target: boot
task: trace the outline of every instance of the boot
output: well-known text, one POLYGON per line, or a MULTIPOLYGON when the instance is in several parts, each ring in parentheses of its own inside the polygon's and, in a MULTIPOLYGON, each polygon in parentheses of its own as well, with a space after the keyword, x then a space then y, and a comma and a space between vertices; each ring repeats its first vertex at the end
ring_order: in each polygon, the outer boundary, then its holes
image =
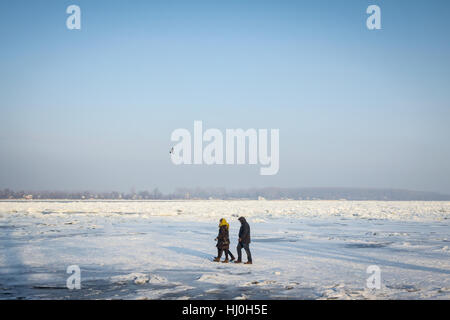
POLYGON ((220 258, 218 257, 217 257, 213 259, 213 262, 220 262, 220 258))
POLYGON ((230 262, 233 262, 235 259, 235 257, 231 257, 230 262))
POLYGON ((222 260, 222 263, 228 263, 230 261, 226 258, 223 262, 222 260))
POLYGON ((233 263, 238 263, 236 264, 241 263, 242 263, 242 261, 238 259, 239 260, 237 260, 233 263))
POLYGON ((244 263, 245 264, 252 264, 252 261, 246 261, 248 262, 244 263))

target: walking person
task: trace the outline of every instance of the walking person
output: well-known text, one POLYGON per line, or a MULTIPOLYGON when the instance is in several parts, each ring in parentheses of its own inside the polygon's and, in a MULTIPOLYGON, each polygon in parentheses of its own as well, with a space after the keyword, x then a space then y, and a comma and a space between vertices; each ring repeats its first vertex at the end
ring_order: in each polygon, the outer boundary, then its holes
POLYGON ((225 253, 225 259, 222 263, 228 263, 229 261, 228 256, 230 256, 230 261, 234 261, 236 259, 235 258, 229 249, 230 240, 229 239, 229 225, 226 220, 222 218, 219 223, 219 233, 215 240, 217 241, 218 256, 212 261, 216 262, 220 262, 221 257, 223 252, 225 253))
POLYGON ((238 220, 240 221, 241 225, 239 232, 239 241, 237 247, 238 256, 238 260, 235 261, 235 263, 241 263, 242 261, 242 249, 243 247, 247 255, 247 259, 248 261, 244 264, 252 264, 252 258, 250 250, 249 245, 251 241, 250 236, 250 227, 248 223, 244 217, 240 217, 238 220))

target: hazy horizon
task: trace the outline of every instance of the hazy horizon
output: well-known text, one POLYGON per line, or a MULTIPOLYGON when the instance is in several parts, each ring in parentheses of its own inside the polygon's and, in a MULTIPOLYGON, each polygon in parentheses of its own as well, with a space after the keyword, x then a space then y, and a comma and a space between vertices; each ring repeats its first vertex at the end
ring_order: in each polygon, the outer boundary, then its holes
POLYGON ((82 190, 78 191, 44 190, 36 191, 28 190, 16 191, 8 189, 0 190, 0 200, 21 200, 25 199, 30 200, 91 200, 91 199, 108 201, 113 200, 194 200, 198 199, 219 200, 242 200, 246 199, 255 200, 338 200, 361 201, 450 201, 450 194, 432 192, 398 189, 356 188, 282 188, 275 187, 257 188, 229 189, 217 187, 203 188, 177 188, 170 192, 162 192, 157 188, 151 190, 109 191, 104 191, 82 190))
POLYGON ((366 187, 345 187, 340 186, 334 187, 320 186, 316 187, 300 186, 285 187, 283 186, 263 186, 259 187, 257 186, 237 187, 211 186, 197 186, 176 186, 172 189, 164 190, 157 186, 141 189, 133 187, 126 189, 93 189, 95 188, 77 189, 64 188, 56 189, 44 189, 20 188, 2 187, 0 190, 10 190, 16 192, 28 191, 33 192, 65 192, 69 193, 84 192, 107 193, 112 192, 128 193, 157 190, 167 194, 173 193, 180 189, 189 189, 193 190, 197 189, 206 190, 217 190, 222 189, 228 191, 251 190, 256 189, 260 190, 265 189, 313 189, 318 190, 322 189, 333 190, 373 190, 386 191, 390 190, 395 191, 420 192, 427 193, 434 193, 446 195, 450 195, 450 193, 441 192, 437 191, 399 188, 366 187))

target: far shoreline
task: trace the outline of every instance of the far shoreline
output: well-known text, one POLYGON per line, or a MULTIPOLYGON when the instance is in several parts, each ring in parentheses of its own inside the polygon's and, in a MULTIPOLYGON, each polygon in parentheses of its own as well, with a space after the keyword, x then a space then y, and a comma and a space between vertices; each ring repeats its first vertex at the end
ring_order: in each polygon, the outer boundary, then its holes
POLYGON ((450 202, 450 200, 430 200, 418 199, 404 200, 386 199, 382 200, 378 199, 266 199, 262 200, 258 199, 246 199, 241 199, 0 199, 0 202, 18 202, 22 203, 31 202, 99 202, 173 202, 242 202, 246 201, 251 202, 323 202, 431 202, 441 203, 450 202))

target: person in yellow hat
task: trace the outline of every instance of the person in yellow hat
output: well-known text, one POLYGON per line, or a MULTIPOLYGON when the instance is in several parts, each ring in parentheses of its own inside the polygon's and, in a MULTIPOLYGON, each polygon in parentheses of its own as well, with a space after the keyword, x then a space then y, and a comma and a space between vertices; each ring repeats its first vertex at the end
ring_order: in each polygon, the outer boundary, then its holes
POLYGON ((219 262, 220 260, 223 252, 225 252, 225 259, 222 263, 228 263, 229 261, 228 256, 230 256, 230 261, 236 260, 235 259, 235 258, 229 249, 230 240, 229 239, 229 225, 226 220, 223 217, 219 222, 219 233, 215 240, 217 241, 216 248, 217 246, 218 252, 218 256, 212 261, 219 262))

